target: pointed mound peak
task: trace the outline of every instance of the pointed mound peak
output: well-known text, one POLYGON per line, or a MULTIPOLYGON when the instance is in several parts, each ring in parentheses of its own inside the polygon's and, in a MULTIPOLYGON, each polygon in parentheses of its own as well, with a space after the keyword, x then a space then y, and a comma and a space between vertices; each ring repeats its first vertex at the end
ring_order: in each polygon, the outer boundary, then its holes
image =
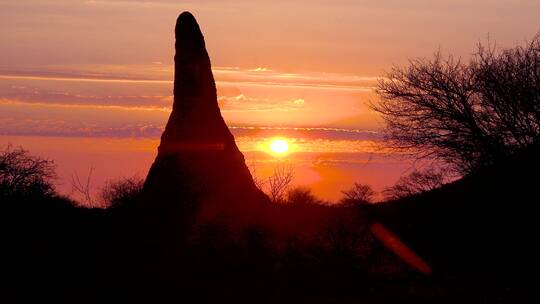
POLYGON ((177 56, 179 51, 183 54, 187 54, 192 53, 195 55, 203 53, 206 53, 205 44, 204 38, 199 26, 195 18, 191 13, 186 11, 186 12, 181 13, 177 19, 175 29, 176 44, 175 45, 177 56))
POLYGON ((178 31, 181 27, 182 26, 191 27, 195 27, 199 28, 198 24, 195 17, 194 17, 192 13, 188 11, 184 11, 178 16, 176 24, 176 31, 178 31))

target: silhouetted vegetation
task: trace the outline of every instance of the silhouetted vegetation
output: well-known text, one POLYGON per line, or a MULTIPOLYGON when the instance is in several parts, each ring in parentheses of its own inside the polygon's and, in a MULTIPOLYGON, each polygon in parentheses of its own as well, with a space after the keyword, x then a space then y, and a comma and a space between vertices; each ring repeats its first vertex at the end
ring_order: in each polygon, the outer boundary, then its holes
POLYGON ((82 205, 89 207, 96 207, 96 199, 94 196, 91 185, 92 180, 92 176, 95 168, 91 166, 85 179, 82 179, 77 172, 74 172, 71 177, 71 184, 72 188, 71 195, 75 194, 79 196, 82 200, 82 205))
POLYGON ((283 202, 288 189, 292 181, 294 176, 292 168, 289 166, 280 165, 275 168, 273 175, 268 178, 268 193, 270 198, 272 202, 279 203, 283 202))
MULTIPOLYGON (((172 299, 199 302, 233 299, 238 302, 250 302, 264 294, 267 302, 301 302, 307 299, 314 303, 357 300, 369 302, 428 299, 432 301, 451 303, 458 299, 470 298, 534 299, 526 282, 537 272, 536 264, 530 264, 536 251, 524 252, 529 248, 525 240, 532 232, 533 221, 516 210, 510 210, 496 200, 525 199, 533 181, 518 173, 537 168, 535 149, 489 171, 446 185, 440 184, 442 172, 437 171, 415 172, 397 183, 399 194, 417 193, 413 201, 407 196, 391 203, 372 204, 374 192, 369 186, 358 183, 344 193, 343 204, 331 205, 315 197, 307 187, 288 189, 282 201, 250 211, 255 220, 239 226, 225 218, 197 221, 187 226, 176 215, 151 211, 163 207, 141 193, 142 180, 134 177, 109 181, 99 195, 109 208, 105 209, 76 208, 77 203, 54 194, 52 186, 32 197, 7 201, 2 217, 3 233, 7 250, 3 254, 10 263, 3 275, 9 282, 9 291, 43 288, 68 299, 72 293, 89 295, 89 299, 98 299, 106 292, 125 299, 172 299), (369 228, 374 221, 382 221, 397 233, 435 268, 435 277, 427 277, 410 268, 374 238, 369 228), (524 277, 516 277, 514 262, 519 267, 528 262, 529 271, 524 277), (513 245, 503 250, 494 248, 500 242, 513 245), (498 177, 506 175, 517 177, 510 183, 498 177), (487 270, 496 260, 496 270, 487 270), (473 272, 479 266, 486 274, 473 272), (504 287, 506 291, 502 295, 498 288, 504 287), (516 255, 524 261, 515 262, 516 255), (515 239, 518 230, 523 234, 515 239), (489 220, 480 219, 489 214, 489 220), (487 250, 492 257, 486 259, 487 250)), ((24 160, 18 165, 38 162, 48 165, 35 172, 45 180, 55 176, 52 163, 30 155, 21 148, 2 153, 12 159, 24 160)))
POLYGON ((387 125, 386 138, 396 148, 405 149, 419 157, 437 158, 451 165, 461 173, 467 173, 500 160, 525 147, 538 142, 540 138, 540 34, 526 45, 499 51, 489 45, 485 46, 480 44, 475 55, 468 63, 451 57, 444 58, 439 52, 431 59, 413 59, 407 67, 396 67, 379 82, 378 91, 383 100, 372 107, 382 115, 387 125))
POLYGON ((368 204, 373 203, 373 198, 376 193, 371 186, 363 184, 358 183, 354 182, 353 187, 348 190, 342 192, 344 197, 341 201, 342 204, 349 205, 357 205, 368 204))
POLYGON ((47 196, 53 194, 54 190, 53 180, 56 176, 54 169, 55 167, 53 161, 30 155, 27 151, 20 147, 13 148, 10 144, 6 149, 0 152, 0 197, 23 196, 47 196))
POLYGON ((315 197, 315 196, 309 188, 305 187, 297 187, 287 191, 287 194, 286 203, 293 204, 301 204, 308 205, 319 204, 323 204, 325 203, 321 200, 315 197))
POLYGON ((135 177, 126 178, 126 177, 115 180, 110 180, 106 181, 105 185, 100 193, 100 199, 104 206, 111 208, 117 208, 125 205, 137 200, 141 195, 144 183, 144 180, 138 177, 134 176, 135 177))
POLYGON ((392 200, 401 198, 433 190, 441 187, 447 178, 441 169, 429 168, 422 171, 415 170, 408 175, 400 178, 393 186, 387 188, 383 192, 387 199, 392 200))

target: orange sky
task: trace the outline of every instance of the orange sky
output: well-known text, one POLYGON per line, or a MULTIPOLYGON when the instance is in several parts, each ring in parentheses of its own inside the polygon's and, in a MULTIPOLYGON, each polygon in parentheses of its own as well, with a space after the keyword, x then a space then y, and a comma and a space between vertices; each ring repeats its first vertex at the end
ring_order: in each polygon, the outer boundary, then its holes
POLYGON ((478 41, 485 41, 488 36, 500 46, 508 46, 529 39, 539 30, 540 2, 535 0, 525 1, 490 0, 330 1, 208 1, 66 1, 0 1, 0 144, 21 145, 36 154, 54 158, 58 164, 60 189, 69 191, 69 176, 76 171, 82 174, 91 166, 95 167, 95 184, 97 189, 107 178, 137 174, 144 177, 155 152, 155 147, 171 108, 175 19, 180 11, 189 10, 195 14, 205 35, 217 83, 220 107, 250 165, 262 176, 269 175, 278 160, 260 149, 260 144, 276 136, 287 137, 296 149, 284 159, 296 166, 296 183, 310 185, 319 196, 334 200, 355 181, 369 183, 380 189, 391 184, 410 167, 408 163, 373 148, 372 142, 380 140, 381 120, 368 108, 367 103, 378 101, 374 89, 378 78, 394 64, 404 65, 410 57, 427 57, 438 49, 468 59, 478 41))

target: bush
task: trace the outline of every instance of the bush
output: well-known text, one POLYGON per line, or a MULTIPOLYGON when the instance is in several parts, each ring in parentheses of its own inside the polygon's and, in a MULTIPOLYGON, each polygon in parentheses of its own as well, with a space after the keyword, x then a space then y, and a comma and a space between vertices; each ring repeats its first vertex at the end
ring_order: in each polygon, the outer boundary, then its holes
POLYGON ((54 188, 53 181, 56 177, 54 161, 34 156, 29 155, 28 151, 20 147, 14 148, 9 144, 6 149, 0 153, 0 196, 6 197, 21 196, 51 196, 54 192, 54 188))
POLYGON ((141 193, 144 184, 144 180, 138 177, 126 177, 116 180, 110 180, 106 182, 100 194, 100 198, 104 206, 107 207, 113 208, 122 206, 137 199, 141 193))
POLYGON ((303 187, 298 187, 296 188, 290 189, 287 193, 287 198, 286 202, 290 204, 294 204, 298 205, 302 204, 305 205, 322 204, 322 202, 315 197, 309 188, 303 187))
POLYGON ((348 205, 357 205, 368 204, 373 203, 373 199, 375 192, 370 185, 366 185, 358 183, 354 183, 353 187, 348 190, 342 192, 345 198, 341 199, 341 204, 348 205))
POLYGON ((384 190, 384 193, 387 199, 397 199, 408 196, 432 190, 441 187, 447 178, 443 172, 432 168, 430 168, 423 171, 418 171, 416 170, 407 176, 400 178, 396 183, 396 184, 384 190))

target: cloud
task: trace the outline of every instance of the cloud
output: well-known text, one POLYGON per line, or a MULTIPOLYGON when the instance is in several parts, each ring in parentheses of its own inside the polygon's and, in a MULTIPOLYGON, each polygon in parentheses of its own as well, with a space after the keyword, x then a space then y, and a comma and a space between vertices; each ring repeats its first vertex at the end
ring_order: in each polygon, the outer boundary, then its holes
POLYGON ((263 67, 258 67, 254 69, 251 69, 248 71, 253 72, 263 72, 270 71, 267 68, 263 67))
MULTIPOLYGON (((118 126, 113 124, 121 122, 136 127, 149 124, 159 126, 165 124, 167 115, 171 110, 173 101, 172 92, 172 67, 168 65, 152 65, 141 66, 93 65, 53 67, 11 68, 0 68, 0 97, 4 105, 11 103, 9 116, 33 119, 41 119, 52 115, 58 118, 75 116, 79 119, 104 128, 118 126), (24 110, 21 105, 28 105, 24 110)), ((336 123, 342 119, 355 115, 355 121, 346 126, 353 128, 371 127, 361 100, 370 98, 371 94, 363 91, 371 78, 333 74, 323 74, 309 73, 301 74, 283 73, 266 68, 262 68, 255 72, 235 67, 215 67, 214 71, 218 84, 218 100, 224 117, 229 125, 248 125, 315 126, 322 127, 333 126, 342 127, 346 124, 336 123)), ((351 138, 352 133, 338 132, 326 135, 345 134, 351 138)), ((6 113, 0 113, 0 117, 6 117, 6 113)))
POLYGON ((107 127, 98 125, 88 122, 83 122, 69 121, 58 119, 22 119, 0 118, 0 135, 9 136, 42 136, 65 137, 104 137, 137 138, 159 138, 164 129, 163 126, 147 125, 141 124, 127 125, 120 127, 107 127))
POLYGON ((218 101, 223 111, 267 111, 271 110, 276 111, 295 111, 301 109, 304 103, 303 99, 284 100, 264 98, 249 97, 243 94, 240 94, 235 96, 219 96, 218 101))
MULTIPOLYGON (((130 66, 108 65, 91 65, 67 66, 60 69, 51 67, 33 68, 0 68, 0 79, 25 79, 59 81, 98 82, 166 84, 172 83, 171 77, 173 69, 173 65, 155 64, 149 65, 134 65, 130 66)), ((350 90, 371 91, 376 84, 378 77, 328 73, 285 73, 262 67, 254 69, 243 69, 236 67, 214 67, 213 71, 217 83, 245 85, 324 88, 350 90)))
POLYGON ((379 131, 373 130, 352 129, 317 127, 298 127, 276 126, 240 126, 234 125, 229 127, 234 134, 238 136, 261 137, 268 137, 283 136, 291 138, 306 139, 310 140, 319 139, 342 140, 359 140, 378 141, 382 140, 382 135, 379 131))
MULTIPOLYGON (((29 103, 5 99, 0 99, 0 133, 4 135, 36 135, 59 136, 108 136, 159 137, 164 127, 170 109, 150 108, 131 106, 101 105, 85 105, 34 103, 29 103)), ((235 136, 246 136, 256 138, 279 136, 303 139, 362 140, 381 140, 380 132, 373 130, 318 127, 260 126, 228 124, 235 136)), ((239 100, 246 98, 235 96, 239 100)))
POLYGON ((116 106, 170 109, 172 105, 172 95, 135 95, 113 94, 101 94, 75 93, 64 90, 54 89, 49 89, 36 86, 21 86, 17 85, 5 86, 0 86, 0 98, 27 103, 40 103, 72 105, 92 105, 96 106, 105 105, 116 106))

